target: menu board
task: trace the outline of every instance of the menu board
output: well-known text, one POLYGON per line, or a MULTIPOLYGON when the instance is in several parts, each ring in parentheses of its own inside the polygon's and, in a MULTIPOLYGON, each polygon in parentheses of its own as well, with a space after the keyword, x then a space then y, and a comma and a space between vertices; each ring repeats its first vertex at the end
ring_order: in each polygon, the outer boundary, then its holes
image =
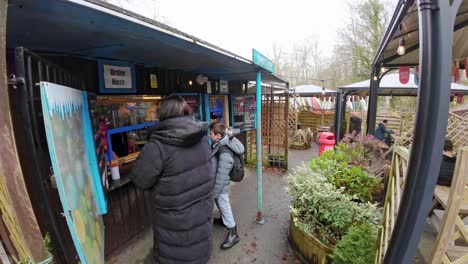
POLYGON ((234 128, 240 129, 242 131, 250 130, 255 129, 255 95, 246 95, 244 96, 233 96, 233 107, 234 125, 233 123, 234 128))
POLYGON ((179 95, 184 98, 187 104, 192 108, 192 112, 194 117, 200 120, 201 119, 200 112, 200 107, 199 109, 200 103, 199 96, 197 95, 179 95))

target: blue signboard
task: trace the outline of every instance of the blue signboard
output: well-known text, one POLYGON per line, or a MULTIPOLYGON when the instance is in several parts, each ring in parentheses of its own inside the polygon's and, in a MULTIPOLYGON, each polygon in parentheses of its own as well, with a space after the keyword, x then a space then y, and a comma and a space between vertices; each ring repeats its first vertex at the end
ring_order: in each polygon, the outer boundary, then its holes
POLYGON ((254 48, 252 53, 253 59, 253 63, 259 66, 272 73, 275 73, 275 66, 273 62, 265 56, 256 50, 254 48))

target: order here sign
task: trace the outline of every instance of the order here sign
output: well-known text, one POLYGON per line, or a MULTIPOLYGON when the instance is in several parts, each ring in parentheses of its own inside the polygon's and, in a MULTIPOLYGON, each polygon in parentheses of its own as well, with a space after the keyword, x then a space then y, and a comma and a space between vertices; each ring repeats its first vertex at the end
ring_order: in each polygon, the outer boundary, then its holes
POLYGON ((103 65, 104 71, 105 88, 120 89, 126 89, 131 88, 132 84, 132 80, 131 69, 130 67, 123 67, 111 65, 103 65))
POLYGON ((136 87, 135 72, 134 65, 126 62, 112 61, 99 61, 100 92, 103 93, 132 93, 136 91, 136 87))

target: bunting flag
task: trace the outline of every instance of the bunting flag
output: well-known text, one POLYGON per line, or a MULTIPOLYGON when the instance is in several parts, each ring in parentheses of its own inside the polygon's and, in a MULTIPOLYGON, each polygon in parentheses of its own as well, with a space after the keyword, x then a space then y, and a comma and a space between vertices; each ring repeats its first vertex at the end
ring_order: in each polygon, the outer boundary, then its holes
POLYGON ((399 67, 399 79, 401 84, 407 84, 409 80, 410 74, 410 67, 408 66, 401 66, 403 67, 399 67))

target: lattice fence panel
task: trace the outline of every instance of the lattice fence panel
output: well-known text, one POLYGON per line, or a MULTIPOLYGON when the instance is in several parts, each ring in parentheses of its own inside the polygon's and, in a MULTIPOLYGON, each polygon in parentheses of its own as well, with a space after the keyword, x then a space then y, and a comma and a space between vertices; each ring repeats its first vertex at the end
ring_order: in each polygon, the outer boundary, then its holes
MULTIPOLYGON (((288 97, 275 95, 263 95, 262 100, 262 164, 268 166, 286 168, 287 166, 287 154, 289 114, 288 109, 288 97)), ((256 159, 256 131, 252 130, 247 133, 247 142, 248 146, 247 159, 250 163, 255 163, 256 159)))
MULTIPOLYGON (((446 137, 452 140, 452 141, 456 150, 462 146, 468 146, 468 117, 463 117, 458 115, 454 113, 449 113, 448 125, 447 126, 446 137)), ((397 138, 396 144, 400 146, 410 147, 413 141, 414 119, 414 115, 409 115, 404 118, 405 122, 402 130, 401 136, 397 138)))
POLYGON ((390 175, 386 183, 386 195, 382 223, 380 227, 378 239, 378 247, 376 257, 376 264, 382 263, 383 258, 387 250, 390 239, 395 226, 396 217, 398 213, 401 200, 402 191, 404 187, 405 180, 409 157, 409 150, 403 147, 399 146, 395 148, 390 175))

